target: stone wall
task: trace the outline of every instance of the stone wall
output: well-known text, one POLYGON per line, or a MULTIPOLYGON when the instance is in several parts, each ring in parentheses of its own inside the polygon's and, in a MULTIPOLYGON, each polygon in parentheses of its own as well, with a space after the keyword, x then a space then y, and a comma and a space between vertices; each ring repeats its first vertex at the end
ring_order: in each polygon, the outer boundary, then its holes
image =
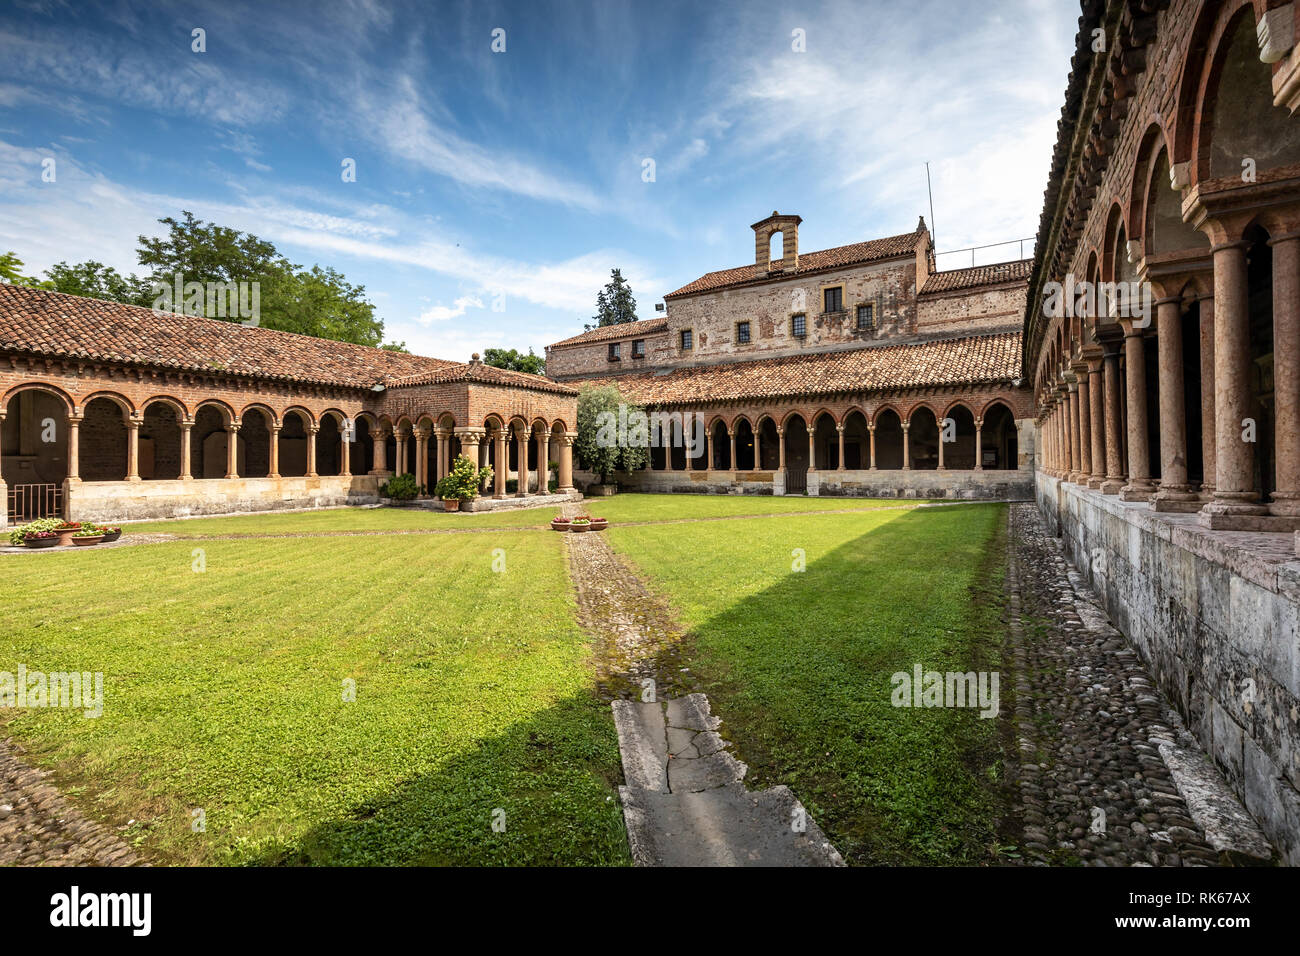
POLYGON ((319 508, 377 503, 379 479, 371 476, 322 476, 318 477, 168 480, 141 482, 87 482, 67 483, 69 520, 107 522, 139 521, 165 518, 319 508))
POLYGON ((1289 864, 1300 866, 1300 570, 1291 535, 1211 531, 1198 526, 1195 515, 1156 514, 1146 502, 1127 502, 1038 473, 1035 496, 1074 565, 1091 582, 1112 621, 1143 657, 1164 692, 1289 864))
POLYGON ((1002 328, 1017 329, 1022 328, 1026 299, 1026 284, 1022 281, 997 286, 963 289, 942 293, 923 294, 918 298, 916 328, 919 333, 950 333, 954 334, 983 333, 1002 328))

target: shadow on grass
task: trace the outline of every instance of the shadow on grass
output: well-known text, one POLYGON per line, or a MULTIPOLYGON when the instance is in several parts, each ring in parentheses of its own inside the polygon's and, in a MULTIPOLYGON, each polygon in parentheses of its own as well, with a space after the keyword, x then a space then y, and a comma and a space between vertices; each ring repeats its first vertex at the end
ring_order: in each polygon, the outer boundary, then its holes
MULTIPOLYGON (((681 655, 725 722, 724 733, 750 768, 749 787, 790 785, 849 862, 861 864, 984 864, 998 862, 999 826, 1004 811, 998 719, 981 720, 974 709, 893 707, 891 675, 914 670, 997 671, 1006 630, 1001 622, 1006 508, 985 506, 905 512, 808 563, 806 568, 692 627, 681 655)), ((1000 716, 1007 717, 1012 680, 1004 679, 1000 716)), ((757 551, 765 540, 746 540, 743 547, 757 551)), ((795 530, 785 548, 801 546, 795 530)))
POLYGON ((387 793, 364 804, 342 809, 336 818, 312 828, 281 851, 247 862, 263 865, 623 865, 631 863, 616 788, 621 779, 617 740, 608 706, 591 695, 567 698, 481 743, 472 751, 449 759, 436 772, 413 777, 387 793))

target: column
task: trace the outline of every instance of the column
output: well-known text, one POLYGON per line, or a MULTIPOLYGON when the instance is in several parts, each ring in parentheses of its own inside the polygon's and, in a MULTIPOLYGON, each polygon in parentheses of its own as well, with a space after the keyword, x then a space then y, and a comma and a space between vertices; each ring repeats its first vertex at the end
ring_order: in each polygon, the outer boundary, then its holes
POLYGON ((138 442, 141 420, 133 416, 129 416, 127 422, 127 469, 126 480, 133 482, 142 481, 139 474, 138 453, 138 442))
POLYGON ((736 455, 736 434, 734 429, 728 429, 730 456, 729 461, 730 471, 735 472, 738 468, 738 463, 736 455))
MULTIPOLYGON (((79 427, 82 416, 69 414, 67 421, 68 429, 68 455, 67 480, 74 482, 80 482, 79 469, 79 427)), ((3 423, 4 414, 0 411, 0 424, 3 423)), ((2 502, 0 506, 6 506, 8 502, 2 502)))
POLYGON ((983 418, 974 418, 975 434, 975 459, 974 470, 978 471, 982 471, 982 458, 983 438, 982 434, 983 418))
POLYGON ((868 424, 869 436, 869 470, 877 470, 876 457, 876 427, 874 423, 868 424))
POLYGON ((191 419, 180 422, 181 438, 180 455, 181 459, 180 466, 180 480, 192 480, 192 430, 194 423, 191 419))
POLYGON ((434 428, 435 442, 435 454, 433 482, 434 486, 446 475, 444 461, 448 442, 446 430, 440 425, 434 428))
POLYGON ((502 499, 506 497, 506 475, 508 468, 508 455, 507 440, 505 428, 501 427, 494 430, 496 466, 494 472, 494 489, 493 498, 502 499))
POLYGON ((1213 499, 1217 455, 1216 451, 1217 443, 1215 409, 1216 399, 1215 395, 1214 300, 1212 294, 1202 296, 1199 300, 1199 326, 1201 383, 1202 445, 1203 479, 1200 489, 1201 501, 1209 501, 1213 499))
POLYGON ((1078 383, 1071 382, 1066 386, 1067 390, 1065 398, 1066 424, 1069 442, 1069 456, 1067 482, 1076 483, 1080 480, 1081 450, 1079 420, 1078 383))
MULTIPOLYGON (((405 425, 398 425, 395 430, 396 448, 396 459, 395 466, 397 474, 406 474, 412 470, 408 467, 408 440, 410 433, 409 428, 405 425)), ((310 438, 309 440, 309 455, 310 453, 310 438)))
POLYGON ((938 419, 938 459, 936 468, 940 471, 946 470, 945 465, 945 453, 944 426, 944 418, 938 419))
POLYGON ((235 479, 239 478, 238 469, 238 433, 240 429, 240 423, 232 422, 227 427, 227 479, 235 479))
POLYGON ((371 435, 373 458, 373 467, 370 474, 375 475, 383 475, 387 472, 386 453, 386 435, 384 427, 377 422, 373 428, 371 435))
POLYGON ((1126 369, 1126 388, 1128 427, 1129 480, 1119 494, 1122 501, 1147 501, 1156 490, 1150 476, 1144 331, 1129 320, 1123 320, 1126 369))
POLYGON ((1246 251, 1249 243, 1238 241, 1213 246, 1215 314, 1216 471, 1214 497, 1203 509, 1205 515, 1261 515, 1267 510, 1259 501, 1254 487, 1252 445, 1242 440, 1243 421, 1249 410, 1249 320, 1246 251))
POLYGON ((572 472, 572 450, 576 433, 566 433, 560 438, 559 461, 559 492, 568 493, 574 491, 572 472))
POLYGON ((517 477, 517 497, 525 497, 528 493, 529 476, 528 461, 528 443, 526 430, 522 426, 515 431, 518 458, 517 477))
MULTIPOLYGON (((0 461, 0 529, 8 527, 8 489, 3 477, 2 461, 0 461)), ((6 409, 0 404, 0 431, 3 431, 3 426, 6 416, 6 409)), ((0 459, 2 459, 2 448, 0 448, 0 459)))
POLYGON ((1182 312, 1181 297, 1165 297, 1157 300, 1158 390, 1159 394, 1161 475, 1159 490, 1152 500, 1155 511, 1176 511, 1189 512, 1199 510, 1198 496, 1192 492, 1188 481, 1183 359, 1182 312))
POLYGON ((461 453, 468 458, 476 467, 480 467, 479 445, 484 434, 482 430, 475 428, 467 428, 459 432, 461 443, 461 453))
POLYGON ((544 495, 548 493, 549 475, 547 452, 547 433, 539 431, 534 433, 537 452, 537 467, 538 495, 544 495))
POLYGON ((1272 514, 1290 517, 1300 516, 1300 232, 1292 232, 1272 238, 1268 244, 1273 248, 1272 296, 1274 331, 1274 373, 1276 488, 1272 493, 1269 510, 1272 514))
POLYGON ((784 429, 780 427, 777 428, 778 439, 779 461, 778 468, 783 474, 786 468, 786 452, 784 440, 784 429))
POLYGON ((307 458, 306 467, 307 465, 306 477, 313 478, 319 477, 317 469, 317 457, 316 453, 317 445, 317 437, 319 430, 319 424, 310 424, 307 430, 307 447, 306 452, 307 458))
POLYGON ((844 440, 845 425, 841 423, 836 425, 836 429, 838 434, 838 450, 837 471, 845 471, 845 438, 844 440))
POLYGON ((1103 360, 1103 384, 1105 409, 1106 476, 1101 488, 1102 494, 1113 495, 1118 494, 1123 486, 1125 477, 1122 467, 1122 454, 1120 433, 1121 423, 1119 384, 1118 351, 1106 351, 1103 360))
POLYGON ((910 420, 901 422, 901 426, 903 434, 903 453, 902 470, 910 470, 910 439, 909 435, 910 425, 910 420))
POLYGON ((350 447, 351 443, 348 439, 348 433, 346 427, 340 432, 340 477, 351 477, 350 464, 350 447))
POLYGON ((761 433, 761 421, 760 426, 752 430, 754 447, 753 471, 761 471, 761 443, 760 439, 761 433))
POLYGON ((270 431, 269 464, 269 472, 268 477, 277 479, 281 477, 279 470, 279 440, 282 428, 282 424, 278 422, 272 424, 270 431))
POLYGON ((1105 432, 1102 361, 1098 359, 1089 359, 1088 367, 1091 455, 1091 467, 1088 488, 1099 489, 1105 478, 1105 432))
POLYGON ((1080 453, 1078 483, 1086 485, 1092 472, 1092 452, 1089 373, 1086 365, 1080 365, 1075 368, 1077 382, 1076 387, 1078 410, 1078 424, 1080 453))
POLYGON ((808 471, 810 473, 817 471, 815 459, 815 422, 814 425, 808 428, 808 456, 809 458, 808 471))
POLYGON ((430 432, 429 427, 418 427, 415 432, 416 440, 416 457, 414 473, 417 485, 425 487, 425 491, 420 497, 426 497, 433 493, 428 474, 428 439, 430 432))

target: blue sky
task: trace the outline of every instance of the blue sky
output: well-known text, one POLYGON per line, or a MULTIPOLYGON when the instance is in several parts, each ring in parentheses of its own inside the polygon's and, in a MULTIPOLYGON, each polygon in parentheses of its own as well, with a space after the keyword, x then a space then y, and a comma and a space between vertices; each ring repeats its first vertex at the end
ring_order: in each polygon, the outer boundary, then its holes
MULTIPOLYGON (((624 269, 645 318, 664 294, 703 273, 753 261, 752 223, 776 210, 802 215, 801 249, 818 249, 911 230, 928 208, 923 163, 930 160, 939 250, 1027 237, 1036 230, 1078 13, 1071 0, 819 3, 712 2, 470 3, 102 3, 8 0, 0 14, 0 250, 14 249, 34 273, 59 260, 95 259, 134 272, 136 235, 158 233, 155 220, 182 210, 268 238, 296 263, 332 265, 367 289, 392 338, 421 353, 463 360, 487 346, 535 348, 580 331, 612 266, 624 269), (56 181, 42 182, 42 160, 55 158, 56 181), (206 53, 192 51, 194 28, 206 31, 206 53), (356 162, 356 182, 343 182, 342 161, 356 162), (505 53, 491 51, 495 29, 505 30, 505 53), (654 182, 643 181, 644 160, 654 160, 654 182), (805 52, 793 50, 795 30, 804 31, 805 52)), ((987 252, 984 262, 1016 257, 1006 249, 987 252)))

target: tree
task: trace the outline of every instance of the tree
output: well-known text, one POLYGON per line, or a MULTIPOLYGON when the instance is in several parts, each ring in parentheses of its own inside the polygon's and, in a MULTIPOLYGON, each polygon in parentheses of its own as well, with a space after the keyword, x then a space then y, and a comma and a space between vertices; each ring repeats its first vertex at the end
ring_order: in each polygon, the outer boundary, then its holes
POLYGON ((25 276, 20 271, 24 264, 13 251, 0 254, 0 280, 16 285, 39 287, 48 287, 47 283, 42 282, 34 277, 25 276))
POLYGON ((537 375, 543 375, 545 368, 545 359, 535 355, 532 349, 525 355, 514 349, 487 348, 484 352, 483 364, 503 369, 517 371, 537 375))
POLYGON ((171 285, 176 274, 180 274, 185 282, 232 282, 262 280, 281 276, 295 269, 277 251, 272 243, 234 229, 200 221, 190 211, 182 211, 183 222, 171 217, 159 219, 159 223, 168 227, 168 236, 155 238, 139 235, 137 255, 140 265, 153 267, 147 280, 171 285))
POLYGON ((626 401, 616 385, 586 387, 579 393, 577 415, 577 436, 573 446, 587 469, 600 475, 602 483, 608 483, 610 476, 617 470, 631 471, 641 467, 649 462, 649 445, 628 439, 633 429, 621 434, 617 424, 640 418, 644 421, 644 409, 626 401))
POLYGON ((124 277, 113 268, 93 260, 71 265, 64 261, 60 261, 46 271, 50 287, 59 292, 97 299, 142 305, 146 305, 151 301, 148 284, 135 275, 124 277))
POLYGON ((637 321, 636 304, 631 288, 622 277, 620 269, 614 268, 611 272, 611 281, 597 294, 597 312, 593 319, 593 324, 585 325, 587 330, 594 328, 637 321))

